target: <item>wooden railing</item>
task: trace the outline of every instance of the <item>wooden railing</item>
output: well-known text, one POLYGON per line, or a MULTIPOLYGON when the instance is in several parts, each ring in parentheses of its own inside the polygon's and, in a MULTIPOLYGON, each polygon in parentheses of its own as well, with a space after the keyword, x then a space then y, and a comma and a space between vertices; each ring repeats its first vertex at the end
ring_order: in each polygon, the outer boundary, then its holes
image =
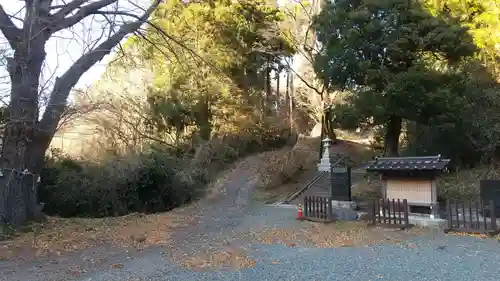
POLYGON ((377 226, 382 226, 386 227, 406 229, 411 227, 409 220, 409 211, 408 204, 406 199, 401 200, 399 199, 395 200, 385 199, 377 199, 372 201, 370 215, 372 221, 368 225, 377 226))
POLYGON ((329 222, 333 221, 333 216, 332 201, 330 197, 324 196, 305 196, 304 200, 303 209, 305 219, 313 221, 324 222, 329 222))
POLYGON ((460 232, 473 233, 492 234, 496 234, 499 232, 496 219, 495 206, 495 202, 491 199, 486 206, 483 200, 467 200, 463 201, 453 200, 447 200, 446 203, 447 219, 448 223, 445 232, 460 232))

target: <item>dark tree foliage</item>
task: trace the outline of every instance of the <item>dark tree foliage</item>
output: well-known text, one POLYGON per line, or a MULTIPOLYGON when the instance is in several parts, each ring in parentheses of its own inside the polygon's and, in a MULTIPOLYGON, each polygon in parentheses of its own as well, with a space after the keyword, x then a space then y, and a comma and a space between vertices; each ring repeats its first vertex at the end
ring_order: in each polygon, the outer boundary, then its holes
MULTIPOLYGON (((464 121, 460 116, 461 112, 470 107, 469 103, 482 100, 468 93, 472 84, 477 83, 475 79, 470 78, 471 59, 479 52, 468 31, 458 20, 448 15, 433 15, 416 1, 400 0, 340 0, 327 2, 320 13, 314 18, 314 27, 324 50, 315 59, 315 71, 329 86, 329 91, 342 90, 352 93, 343 103, 333 106, 331 115, 334 122, 340 127, 349 128, 364 126, 384 128, 385 154, 398 155, 400 135, 405 123, 427 125, 439 123, 455 126, 455 131, 464 129, 464 121)), ((486 95, 483 90, 474 94, 486 95)))

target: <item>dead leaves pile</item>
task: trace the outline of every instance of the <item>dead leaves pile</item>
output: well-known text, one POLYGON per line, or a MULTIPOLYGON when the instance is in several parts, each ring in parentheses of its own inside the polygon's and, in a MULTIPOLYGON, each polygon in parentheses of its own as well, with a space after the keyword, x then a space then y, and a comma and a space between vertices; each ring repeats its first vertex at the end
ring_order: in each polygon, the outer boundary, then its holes
POLYGON ((258 187, 265 189, 271 189, 279 186, 294 179, 304 170, 314 167, 318 158, 319 138, 312 138, 301 136, 293 147, 286 147, 282 149, 262 154, 261 159, 262 164, 258 166, 259 168, 256 174, 259 175, 258 187))
POLYGON ((360 222, 341 222, 330 224, 324 224, 318 223, 306 222, 298 229, 274 228, 249 234, 259 243, 264 244, 282 244, 290 246, 300 245, 324 248, 332 248, 358 246, 368 246, 383 243, 398 243, 407 238, 420 234, 423 230, 419 228, 415 228, 409 232, 403 232, 399 230, 366 227, 366 223, 360 222))
POLYGON ((500 236, 498 235, 497 235, 493 237, 491 235, 478 233, 474 233, 458 232, 450 232, 445 235, 451 236, 468 237, 478 238, 481 239, 489 239, 493 238, 497 240, 500 240, 500 236))
POLYGON ((196 271, 223 270, 238 270, 238 269, 254 267, 256 265, 256 261, 248 257, 244 250, 237 248, 227 248, 223 250, 213 252, 201 253, 193 257, 190 257, 185 260, 182 265, 184 267, 196 271))
POLYGON ((86 249, 97 246, 106 245, 125 248, 129 247, 142 248, 154 245, 164 246, 169 244, 172 231, 177 228, 185 226, 195 220, 194 216, 181 210, 171 212, 151 215, 133 214, 121 217, 96 219, 67 219, 52 217, 48 217, 45 222, 31 225, 31 231, 19 234, 11 240, 7 240, 0 243, 0 259, 6 260, 13 257, 20 258, 32 258, 52 254, 60 255, 66 252, 86 249))

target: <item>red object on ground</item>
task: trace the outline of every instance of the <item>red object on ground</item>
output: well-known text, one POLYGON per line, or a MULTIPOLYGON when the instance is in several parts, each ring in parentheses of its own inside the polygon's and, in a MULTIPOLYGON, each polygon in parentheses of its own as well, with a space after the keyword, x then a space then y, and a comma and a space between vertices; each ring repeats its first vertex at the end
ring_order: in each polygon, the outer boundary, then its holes
POLYGON ((298 210, 296 219, 299 220, 303 220, 304 218, 302 207, 302 205, 300 204, 298 204, 298 210))

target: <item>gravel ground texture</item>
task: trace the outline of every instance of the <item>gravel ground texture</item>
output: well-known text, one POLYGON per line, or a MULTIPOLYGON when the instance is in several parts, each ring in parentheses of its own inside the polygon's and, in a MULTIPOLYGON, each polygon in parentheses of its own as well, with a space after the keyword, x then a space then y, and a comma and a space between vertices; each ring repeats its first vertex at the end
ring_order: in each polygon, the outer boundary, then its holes
POLYGON ((408 232, 387 230, 375 228, 368 229, 359 223, 335 223, 327 225, 295 221, 296 209, 264 205, 251 201, 254 181, 251 159, 242 163, 225 177, 226 181, 218 187, 217 193, 199 204, 195 210, 195 221, 179 229, 168 238, 172 243, 148 247, 144 249, 122 248, 105 245, 25 262, 21 264, 10 261, 0 261, 0 281, 35 281, 84 280, 101 281, 226 280, 230 281, 299 280, 392 280, 427 280, 440 281, 500 280, 500 245, 496 240, 468 237, 446 236, 439 233, 416 229, 408 232))
MULTIPOLYGON (((255 261, 254 266, 236 271, 224 271, 198 272, 175 265, 170 261, 157 249, 151 249, 128 261, 124 261, 120 267, 96 272, 91 272, 69 279, 58 280, 94 280, 105 281, 128 280, 225 280, 229 281, 236 280, 350 280, 358 281, 379 280, 451 280, 456 281, 475 280, 494 281, 499 280, 500 269, 496 266, 500 263, 500 249, 498 242, 467 237, 443 237, 432 239, 425 237, 396 244, 386 244, 367 247, 319 248, 292 247, 285 245, 251 245, 245 249, 255 261)), ((15 277, 3 275, 4 280, 56 280, 54 279, 24 279, 20 274, 15 277)))

